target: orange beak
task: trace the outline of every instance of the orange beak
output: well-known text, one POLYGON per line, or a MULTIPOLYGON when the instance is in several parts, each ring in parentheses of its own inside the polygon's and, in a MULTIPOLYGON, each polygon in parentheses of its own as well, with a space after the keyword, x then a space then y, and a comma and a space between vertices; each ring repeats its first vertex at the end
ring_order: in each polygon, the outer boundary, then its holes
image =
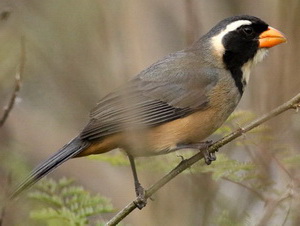
POLYGON ((270 48, 276 45, 287 42, 287 40, 281 32, 269 26, 267 31, 264 31, 259 37, 259 48, 270 48))

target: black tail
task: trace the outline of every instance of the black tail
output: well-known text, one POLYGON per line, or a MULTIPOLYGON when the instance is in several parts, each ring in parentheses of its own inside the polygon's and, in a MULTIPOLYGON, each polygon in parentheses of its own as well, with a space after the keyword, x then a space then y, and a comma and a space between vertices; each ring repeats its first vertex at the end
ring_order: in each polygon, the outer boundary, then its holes
POLYGON ((80 138, 76 137, 67 144, 63 146, 60 150, 47 160, 38 166, 31 173, 17 188, 11 195, 10 198, 13 199, 23 191, 25 190, 42 178, 53 170, 64 162, 73 157, 77 155, 82 151, 89 145, 88 143, 84 143, 80 138))

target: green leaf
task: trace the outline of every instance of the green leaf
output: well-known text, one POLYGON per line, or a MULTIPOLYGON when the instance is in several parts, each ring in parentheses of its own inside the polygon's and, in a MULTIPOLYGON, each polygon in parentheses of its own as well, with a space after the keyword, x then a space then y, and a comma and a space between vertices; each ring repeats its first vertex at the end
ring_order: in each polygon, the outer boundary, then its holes
POLYGON ((57 182, 51 179, 43 179, 36 187, 36 191, 32 192, 27 196, 43 205, 37 209, 31 210, 30 215, 32 219, 43 221, 50 225, 72 225, 81 226, 89 224, 89 217, 93 216, 94 217, 100 214, 106 213, 114 211, 109 199, 102 197, 99 195, 92 195, 82 187, 73 185, 73 180, 63 178, 57 182))

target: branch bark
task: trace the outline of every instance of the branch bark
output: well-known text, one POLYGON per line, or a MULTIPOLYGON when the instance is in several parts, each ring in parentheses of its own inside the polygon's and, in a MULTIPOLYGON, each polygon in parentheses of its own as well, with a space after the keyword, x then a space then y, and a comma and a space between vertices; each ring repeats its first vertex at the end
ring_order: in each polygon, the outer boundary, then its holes
POLYGON ((20 63, 17 70, 15 77, 15 83, 14 87, 13 92, 8 103, 4 108, 4 111, 2 116, 0 119, 0 126, 1 128, 4 124, 13 108, 17 98, 19 92, 21 87, 21 80, 23 75, 25 64, 25 42, 23 37, 21 40, 21 46, 20 63))
MULTIPOLYGON (((179 174, 200 160, 204 157, 203 151, 207 151, 211 153, 218 151, 218 149, 226 144, 239 137, 245 133, 257 127, 263 123, 277 116, 290 109, 295 109, 297 113, 300 108, 300 93, 299 93, 288 101, 273 110, 250 123, 243 128, 237 130, 215 142, 208 148, 200 151, 196 154, 188 159, 182 161, 171 171, 154 184, 148 189, 147 188, 145 197, 148 198, 150 197, 157 191, 174 178, 179 174)), ((136 207, 135 203, 139 201, 136 199, 130 203, 115 215, 110 221, 105 224, 108 226, 112 226, 117 224, 133 211, 136 207)))

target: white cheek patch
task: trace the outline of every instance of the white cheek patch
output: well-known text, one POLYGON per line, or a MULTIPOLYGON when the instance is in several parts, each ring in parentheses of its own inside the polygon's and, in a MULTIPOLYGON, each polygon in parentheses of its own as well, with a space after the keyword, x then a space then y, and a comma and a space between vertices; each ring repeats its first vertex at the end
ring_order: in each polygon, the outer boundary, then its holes
POLYGON ((242 79, 242 83, 245 83, 245 85, 249 82, 250 72, 252 68, 253 65, 257 64, 257 63, 262 61, 267 54, 269 49, 263 48, 260 49, 259 48, 256 54, 252 60, 250 60, 243 65, 241 69, 242 69, 243 76, 242 79))
POLYGON ((220 33, 213 37, 212 38, 211 44, 212 44, 214 54, 221 58, 222 58, 225 51, 225 49, 222 42, 223 37, 230 32, 234 30, 235 30, 241 26, 246 25, 250 25, 251 23, 251 21, 247 20, 238 20, 227 25, 225 29, 220 32, 220 33))
POLYGON ((266 48, 259 48, 257 52, 253 59, 253 63, 254 65, 260 62, 266 57, 268 53, 268 49, 266 48))

